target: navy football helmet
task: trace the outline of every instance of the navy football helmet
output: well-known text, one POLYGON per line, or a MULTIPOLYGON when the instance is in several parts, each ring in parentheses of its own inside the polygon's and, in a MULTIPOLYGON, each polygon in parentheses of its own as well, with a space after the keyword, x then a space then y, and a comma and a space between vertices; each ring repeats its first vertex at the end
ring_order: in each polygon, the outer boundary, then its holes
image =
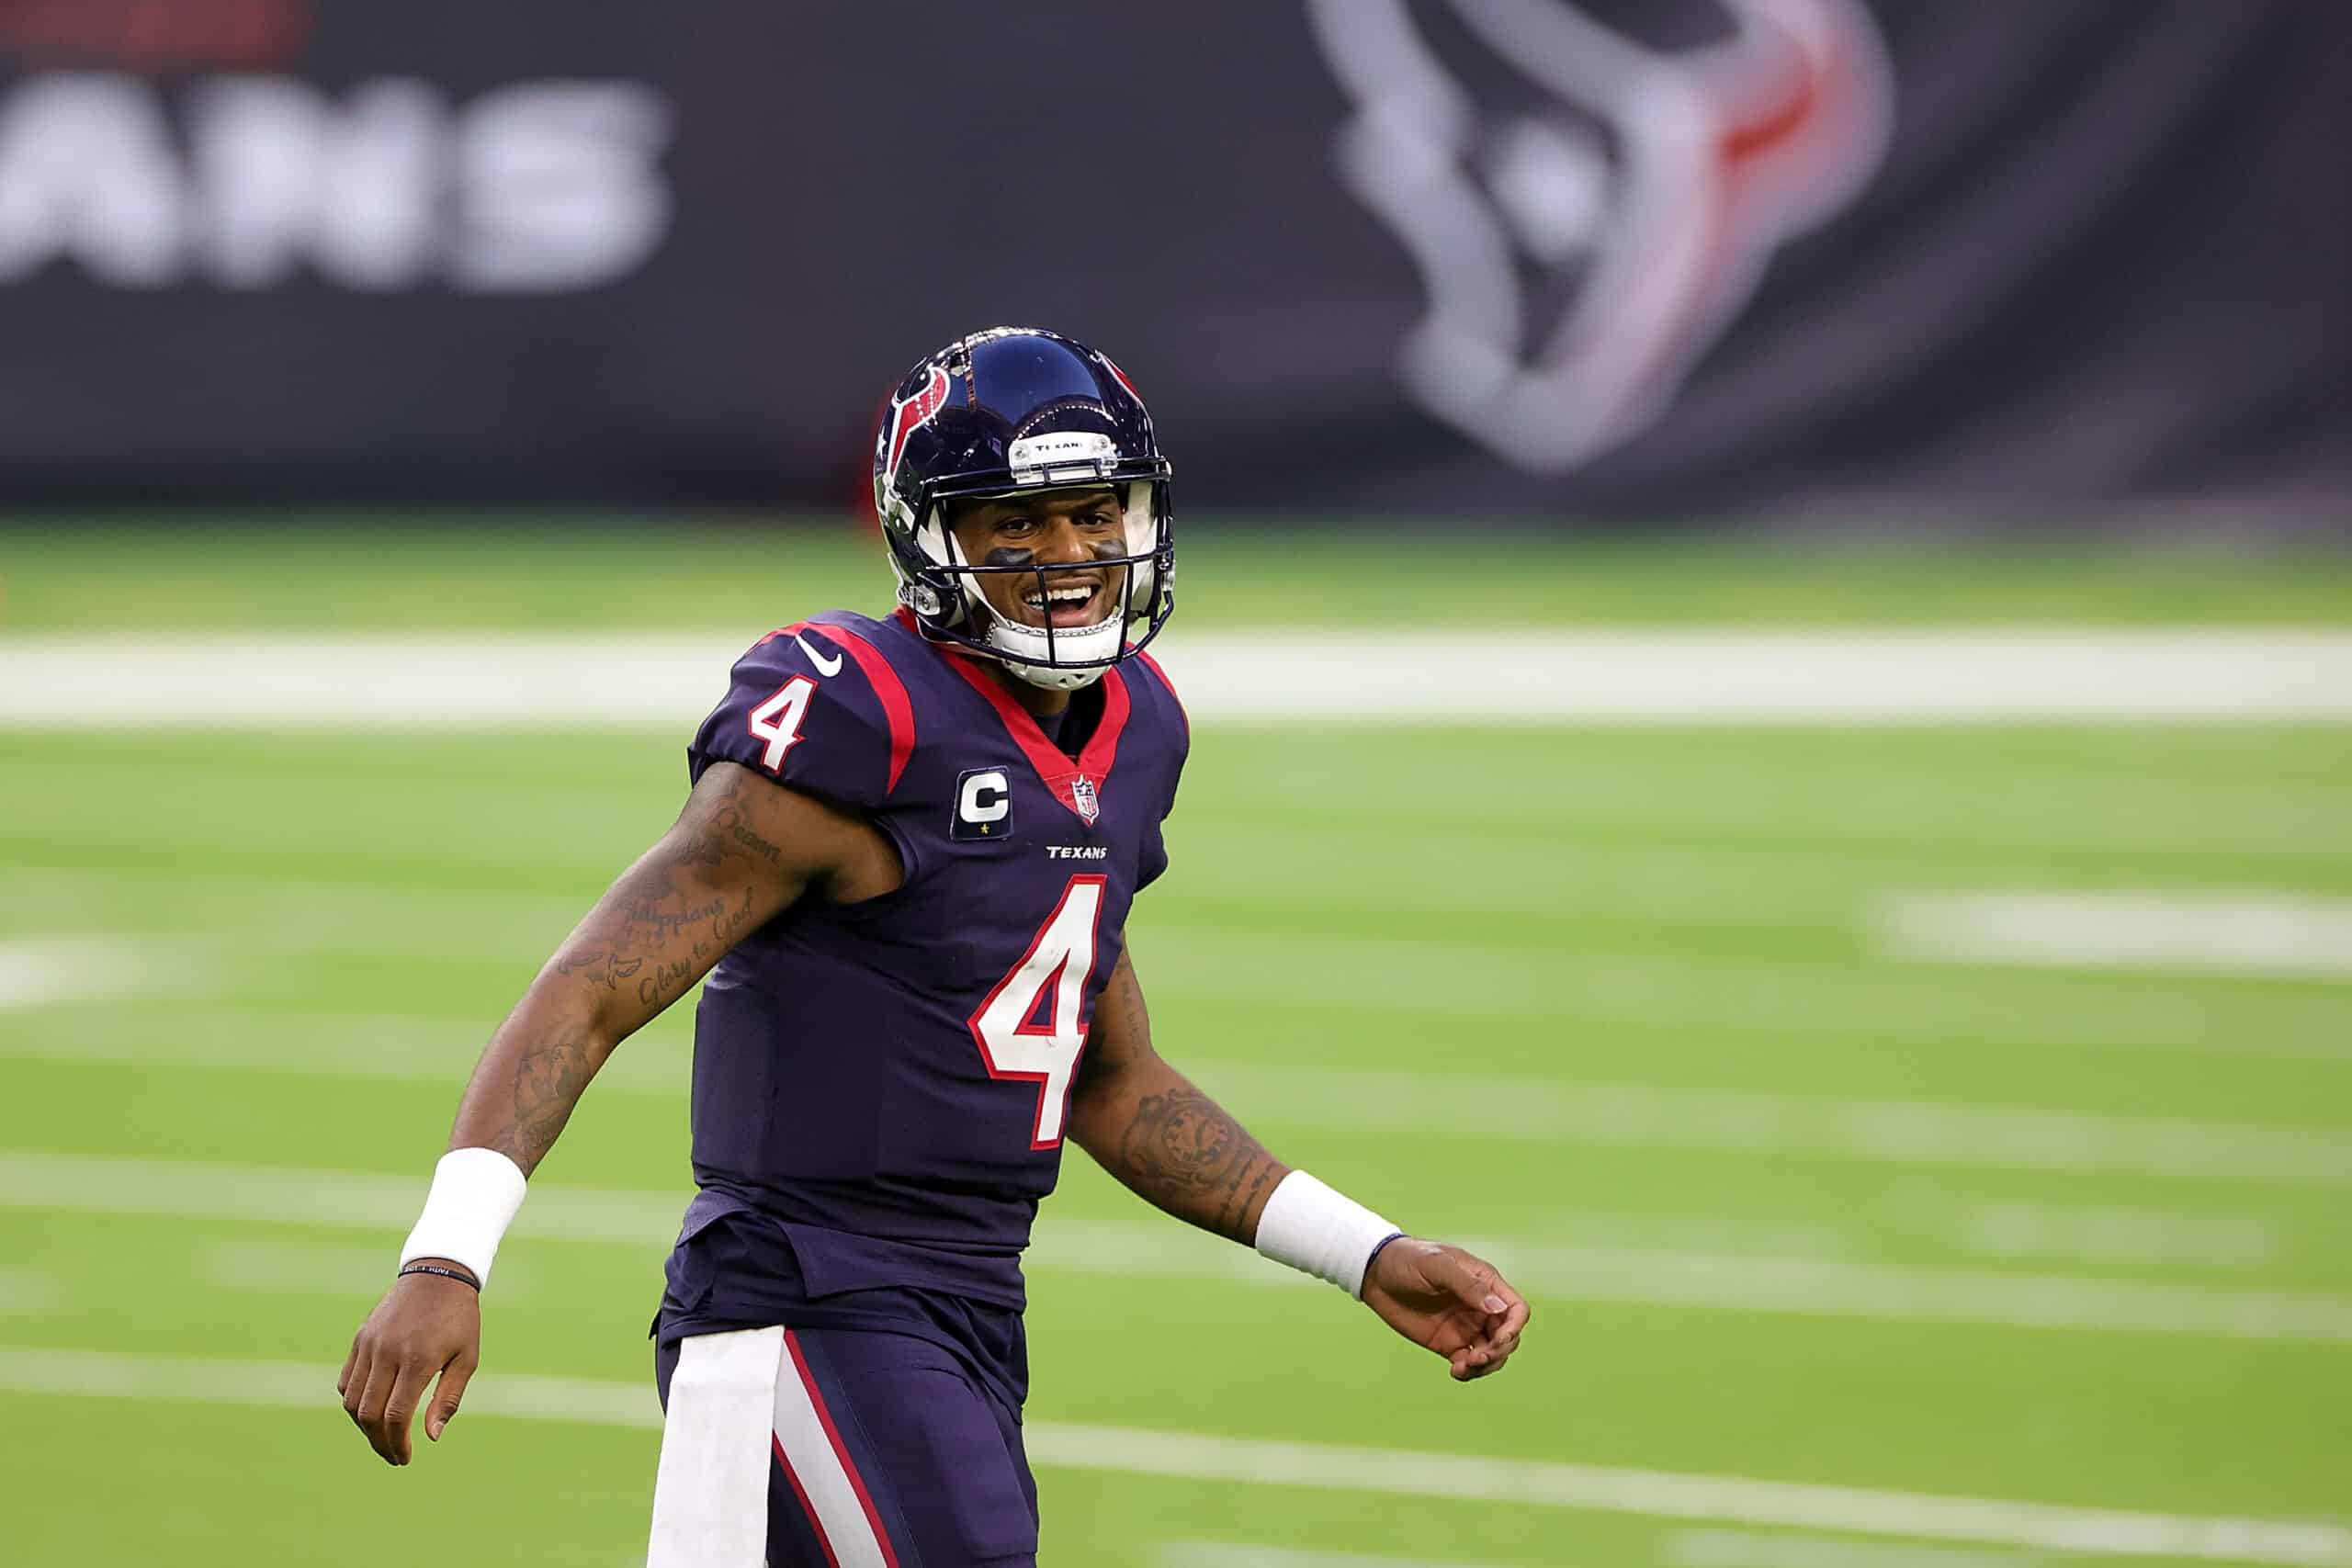
POLYGON ((928 636, 997 659, 1018 677, 1042 687, 1069 690, 1088 684, 1156 637, 1173 606, 1170 465, 1159 449, 1149 414, 1123 373, 1100 352, 1048 331, 1001 326, 963 336, 920 361, 894 392, 877 432, 873 468, 876 510, 899 583, 899 596, 928 636), (948 502, 1097 485, 1113 487, 1125 512, 1125 554, 1067 565, 991 565, 967 560, 945 520, 948 502), (1123 602, 1108 619, 1088 626, 1028 626, 1005 617, 982 595, 980 579, 989 574, 1023 573, 1035 578, 1038 600, 1046 601, 1057 571, 1094 572, 1108 565, 1125 568, 1123 602))

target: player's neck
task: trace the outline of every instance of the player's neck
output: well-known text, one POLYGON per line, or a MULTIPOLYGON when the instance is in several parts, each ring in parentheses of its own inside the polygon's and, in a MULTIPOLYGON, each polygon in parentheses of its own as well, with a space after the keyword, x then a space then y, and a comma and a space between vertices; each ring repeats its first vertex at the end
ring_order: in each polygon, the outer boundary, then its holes
POLYGON ((1043 688, 1022 680, 1001 667, 991 667, 988 672, 1023 709, 1034 716, 1049 716, 1065 711, 1069 705, 1071 694, 1067 691, 1043 688))

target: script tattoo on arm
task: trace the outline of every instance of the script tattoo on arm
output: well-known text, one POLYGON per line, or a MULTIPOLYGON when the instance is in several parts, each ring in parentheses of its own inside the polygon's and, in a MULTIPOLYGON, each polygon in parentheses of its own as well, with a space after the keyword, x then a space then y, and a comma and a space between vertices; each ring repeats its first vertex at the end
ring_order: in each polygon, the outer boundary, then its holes
POLYGON ((745 791, 770 788, 740 769, 723 766, 707 774, 675 827, 613 885, 555 954, 487 1047, 458 1111, 451 1146, 485 1146, 504 1154, 528 1175, 553 1145, 594 1074, 619 1042, 686 992, 737 942, 802 891, 812 876, 762 829, 745 791))
POLYGON ((746 932, 757 903, 757 885, 786 872, 783 849, 761 833, 744 808, 745 773, 730 768, 714 779, 711 788, 681 820, 678 831, 623 875, 560 953, 555 965, 560 974, 580 973, 612 992, 628 991, 643 1013, 622 1020, 633 1030, 673 1001, 746 932))

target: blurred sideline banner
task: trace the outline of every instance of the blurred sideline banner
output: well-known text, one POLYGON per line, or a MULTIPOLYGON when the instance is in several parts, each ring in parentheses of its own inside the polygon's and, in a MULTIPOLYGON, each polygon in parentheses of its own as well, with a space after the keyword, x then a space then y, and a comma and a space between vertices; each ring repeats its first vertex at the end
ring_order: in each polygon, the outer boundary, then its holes
POLYGON ((1103 344, 1136 375, 1179 466, 1183 507, 1700 519, 1731 514, 2045 522, 2181 516, 2344 529, 2352 470, 2352 6, 2332 0, 1984 0, 1966 6, 1787 0, 1204 0, 1176 11, 1046 0, 1018 7, 438 0, 0 0, 0 502, 713 502, 838 507, 860 489, 876 401, 909 362, 957 331, 997 322, 1044 323, 1103 344))

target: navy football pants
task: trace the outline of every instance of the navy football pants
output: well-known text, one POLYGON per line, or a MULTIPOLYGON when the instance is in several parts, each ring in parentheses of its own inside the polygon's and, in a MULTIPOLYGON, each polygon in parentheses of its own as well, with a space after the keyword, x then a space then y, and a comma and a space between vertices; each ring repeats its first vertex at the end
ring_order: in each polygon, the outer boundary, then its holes
MULTIPOLYGON (((1015 1417, 939 1345, 911 1335, 845 1329, 786 1329, 776 1366, 766 1491, 766 1563, 780 1568, 1034 1568, 1037 1545, 1036 1494, 1015 1417)), ((673 1379, 692 1337, 659 1346, 655 1370, 665 1409, 675 1422, 686 1413, 671 1409, 673 1379)))

